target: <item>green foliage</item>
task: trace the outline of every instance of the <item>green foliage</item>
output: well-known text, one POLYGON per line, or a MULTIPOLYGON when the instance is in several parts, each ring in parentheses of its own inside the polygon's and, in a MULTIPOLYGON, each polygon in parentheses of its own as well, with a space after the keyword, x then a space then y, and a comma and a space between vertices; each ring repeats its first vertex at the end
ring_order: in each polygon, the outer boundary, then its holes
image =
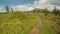
POLYGON ((46 7, 43 11, 43 12, 45 15, 46 17, 49 13, 49 11, 46 7))
POLYGON ((0 14, 0 34, 29 34, 30 31, 33 26, 35 26, 36 22, 37 24, 37 18, 36 20, 35 14, 31 13, 18 12, 10 12, 12 13, 4 14, 0 14))
POLYGON ((7 4, 5 7, 5 8, 7 12, 8 14, 9 12, 9 8, 7 4))
POLYGON ((55 14, 57 10, 56 6, 55 8, 54 6, 53 13, 54 14, 55 14))
POLYGON ((60 10, 55 7, 54 6, 53 14, 56 15, 60 15, 60 10))
POLYGON ((13 9, 11 7, 11 12, 13 12, 13 9))
POLYGON ((46 18, 41 18, 42 20, 43 26, 40 30, 40 34, 56 34, 56 30, 55 32, 51 27, 52 23, 55 24, 56 22, 52 20, 50 20, 46 18))

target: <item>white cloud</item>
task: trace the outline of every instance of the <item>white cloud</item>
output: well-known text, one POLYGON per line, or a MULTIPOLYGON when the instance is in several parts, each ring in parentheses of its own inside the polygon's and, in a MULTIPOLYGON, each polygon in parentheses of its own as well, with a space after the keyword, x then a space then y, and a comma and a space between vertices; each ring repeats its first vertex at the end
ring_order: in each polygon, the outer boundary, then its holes
POLYGON ((18 5, 13 7, 11 7, 15 10, 27 11, 33 10, 34 8, 29 5, 31 4, 28 4, 24 5, 18 5))
POLYGON ((54 5, 58 7, 59 7, 60 10, 60 3, 59 5, 60 1, 58 0, 36 0, 35 2, 34 0, 33 6, 34 8, 38 8, 42 9, 47 8, 50 10, 52 10, 54 7, 54 5))
MULTIPOLYGON (((30 4, 26 4, 22 5, 13 6, 15 5, 13 5, 9 6, 10 11, 12 7, 14 11, 21 11, 19 10, 24 11, 29 11, 34 9, 33 6, 32 8, 30 4)), ((0 12, 6 12, 5 7, 1 6, 0 7, 0 12)))
MULTIPOLYGON (((36 0, 31 4, 27 4, 14 6, 15 5, 11 5, 11 6, 14 10, 18 10, 27 11, 34 10, 32 9, 38 8, 42 9, 47 8, 50 10, 54 9, 54 5, 58 8, 60 9, 60 0, 36 0)), ((6 11, 2 9, 5 8, 0 6, 0 11, 6 11)), ((9 0, 9 1, 10 1, 11 0, 9 0)))
POLYGON ((38 3, 43 4, 47 3, 48 0, 39 0, 38 3))
POLYGON ((5 8, 2 6, 0 6, 0 12, 6 12, 5 8))

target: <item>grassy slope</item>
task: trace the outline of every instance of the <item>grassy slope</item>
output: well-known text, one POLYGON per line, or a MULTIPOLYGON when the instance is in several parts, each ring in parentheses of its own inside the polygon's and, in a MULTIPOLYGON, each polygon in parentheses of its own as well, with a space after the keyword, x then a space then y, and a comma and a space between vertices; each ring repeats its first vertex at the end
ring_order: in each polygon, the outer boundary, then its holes
MULTIPOLYGON (((34 13, 28 12, 30 13, 17 12, 11 12, 13 13, 5 14, 0 14, 0 34, 29 34, 30 31, 32 27, 36 25, 37 21, 36 16, 38 14, 41 16, 45 16, 44 15, 43 13, 34 13)), ((42 18, 43 26, 44 27, 40 28, 41 32, 40 30, 40 34, 56 34, 56 33, 51 27, 51 23, 56 24, 56 22, 52 20, 46 19, 45 19, 41 17, 42 18)), ((50 16, 54 16, 55 15, 49 14, 47 18, 53 18, 50 16)))
POLYGON ((0 14, 0 34, 28 34, 30 30, 37 22, 35 15, 32 13, 28 13, 16 12, 12 12, 14 13, 4 14, 0 14))
POLYGON ((52 23, 54 26, 57 26, 57 21, 56 21, 49 18, 57 17, 58 19, 58 16, 56 16, 50 13, 46 18, 42 18, 45 16, 44 13, 36 12, 35 15, 40 15, 40 16, 42 20, 43 26, 44 27, 40 28, 40 34, 57 34, 57 32, 51 27, 52 23))
POLYGON ((42 28, 41 27, 41 31, 40 34, 56 34, 56 32, 50 27, 52 22, 55 23, 53 21, 46 19, 42 19, 43 24, 44 24, 42 28))
POLYGON ((44 13, 40 13, 43 24, 43 26, 40 30, 40 34, 56 34, 58 33, 54 30, 53 29, 51 26, 52 26, 52 23, 55 27, 57 25, 57 21, 51 19, 49 18, 54 18, 52 17, 56 16, 50 13, 47 17, 44 18, 43 15, 44 17, 44 13))

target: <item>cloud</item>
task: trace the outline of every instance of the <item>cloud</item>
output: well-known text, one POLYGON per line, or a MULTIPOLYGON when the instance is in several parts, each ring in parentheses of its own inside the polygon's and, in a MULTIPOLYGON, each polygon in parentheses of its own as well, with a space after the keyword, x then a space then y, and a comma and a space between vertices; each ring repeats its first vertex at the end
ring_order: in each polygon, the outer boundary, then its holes
POLYGON ((58 6, 60 6, 60 0, 49 0, 51 4, 58 6))
POLYGON ((34 0, 33 6, 34 8, 38 8, 42 9, 47 8, 50 10, 53 10, 54 8, 54 6, 59 7, 60 10, 60 0, 36 0, 35 2, 34 0))
MULTIPOLYGON (((54 5, 55 6, 60 9, 60 0, 35 0, 32 4, 28 4, 18 5, 10 5, 10 8, 13 8, 14 11, 18 10, 19 12, 19 10, 24 11, 28 11, 32 10, 36 8, 42 9, 47 8, 50 10, 53 10, 54 9, 54 5)), ((2 9, 4 9, 4 7, 3 6, 0 6, 1 7, 0 10, 1 11, 6 11, 2 9)), ((9 0, 7 1, 11 1, 13 0, 9 0)), ((16 1, 17 0, 15 0, 15 1, 16 1)))
POLYGON ((24 5, 19 5, 12 7, 14 10, 14 11, 18 10, 19 12, 19 10, 24 11, 29 11, 35 9, 29 5, 31 4, 26 4, 24 5))
POLYGON ((0 12, 6 12, 5 8, 2 6, 0 6, 0 12))
MULTIPOLYGON (((22 5, 18 5, 14 6, 16 5, 11 5, 10 4, 9 9, 11 12, 11 8, 15 11, 29 11, 35 9, 30 5, 32 4, 26 4, 22 5)), ((0 6, 0 12, 6 12, 5 7, 4 6, 0 6)))

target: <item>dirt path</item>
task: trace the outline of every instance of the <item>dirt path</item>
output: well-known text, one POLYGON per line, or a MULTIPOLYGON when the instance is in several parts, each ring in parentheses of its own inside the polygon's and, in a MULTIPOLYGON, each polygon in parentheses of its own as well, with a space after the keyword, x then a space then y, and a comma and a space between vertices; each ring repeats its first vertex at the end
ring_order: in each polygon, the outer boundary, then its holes
POLYGON ((40 29, 43 25, 41 21, 40 16, 36 16, 36 17, 38 21, 39 22, 35 25, 37 26, 34 26, 30 32, 30 34, 39 34, 40 30, 40 29))

